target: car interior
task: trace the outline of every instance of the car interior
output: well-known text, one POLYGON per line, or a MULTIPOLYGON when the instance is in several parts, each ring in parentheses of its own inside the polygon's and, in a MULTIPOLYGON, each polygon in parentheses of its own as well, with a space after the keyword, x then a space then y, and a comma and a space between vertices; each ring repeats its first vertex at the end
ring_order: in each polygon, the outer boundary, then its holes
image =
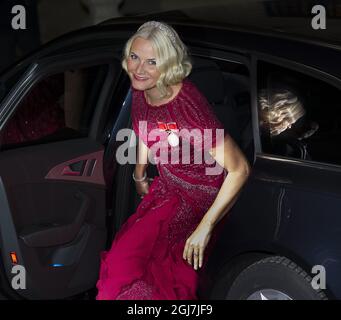
POLYGON ((341 160, 341 154, 338 147, 341 134, 339 99, 340 95, 340 90, 333 86, 325 82, 298 72, 275 66, 262 64, 263 71, 263 77, 259 79, 260 89, 269 92, 276 87, 289 90, 295 95, 305 111, 305 115, 278 136, 271 136, 268 126, 260 126, 262 138, 262 147, 264 152, 297 159, 339 164, 341 160))
MULTIPOLYGON (((235 63, 231 64, 233 71, 226 71, 213 60, 197 57, 192 57, 193 68, 189 78, 199 89, 206 97, 213 108, 218 118, 223 124, 225 129, 237 143, 252 164, 253 160, 253 139, 251 117, 250 86, 248 74, 235 63)), ((116 201, 113 210, 115 213, 115 229, 117 231, 130 215, 134 213, 136 208, 141 200, 136 191, 134 181, 130 178, 134 169, 134 165, 128 164, 119 167, 114 185, 125 186, 127 191, 122 194, 122 187, 114 192, 114 197, 120 199, 120 201, 116 201)), ((156 165, 149 164, 147 168, 148 177, 153 177, 158 175, 156 165)), ((131 118, 129 125, 131 128, 131 118)))

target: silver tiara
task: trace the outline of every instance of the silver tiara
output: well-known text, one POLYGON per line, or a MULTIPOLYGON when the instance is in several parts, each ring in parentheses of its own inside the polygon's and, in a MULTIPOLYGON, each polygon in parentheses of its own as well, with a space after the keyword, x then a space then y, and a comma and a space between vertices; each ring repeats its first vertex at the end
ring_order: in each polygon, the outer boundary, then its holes
POLYGON ((166 26, 160 22, 156 21, 148 21, 139 27, 138 31, 146 27, 152 26, 153 27, 158 28, 166 34, 170 39, 173 44, 177 43, 176 42, 176 39, 174 33, 166 26))

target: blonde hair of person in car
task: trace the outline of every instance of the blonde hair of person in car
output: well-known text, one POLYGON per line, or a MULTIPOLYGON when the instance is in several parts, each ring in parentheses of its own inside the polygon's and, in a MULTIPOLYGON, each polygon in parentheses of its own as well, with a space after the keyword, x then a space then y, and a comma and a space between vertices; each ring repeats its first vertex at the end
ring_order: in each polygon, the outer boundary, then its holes
POLYGON ((286 89, 279 89, 271 95, 268 90, 262 89, 259 95, 260 112, 261 126, 266 126, 269 128, 271 136, 276 136, 288 129, 294 124, 302 117, 306 114, 306 112, 302 105, 297 96, 290 91, 286 89))
POLYGON ((169 97, 173 94, 166 88, 179 83, 190 74, 192 68, 192 64, 189 58, 187 48, 180 38, 175 30, 170 26, 161 22, 154 21, 150 21, 143 24, 133 36, 129 38, 124 49, 124 54, 122 64, 123 69, 128 72, 127 69, 127 60, 130 54, 132 44, 135 39, 139 37, 150 41, 155 52, 156 56, 156 64, 157 68, 161 73, 156 85, 161 94, 160 99, 169 97))

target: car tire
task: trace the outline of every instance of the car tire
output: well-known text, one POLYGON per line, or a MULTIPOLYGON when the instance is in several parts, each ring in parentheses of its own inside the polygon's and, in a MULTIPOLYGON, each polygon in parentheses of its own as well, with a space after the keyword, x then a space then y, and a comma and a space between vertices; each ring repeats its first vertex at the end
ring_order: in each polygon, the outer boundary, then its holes
POLYGON ((227 295, 227 300, 327 300, 327 295, 320 289, 316 290, 311 286, 312 279, 305 271, 290 260, 284 257, 274 256, 257 261, 242 271, 235 279, 227 295))

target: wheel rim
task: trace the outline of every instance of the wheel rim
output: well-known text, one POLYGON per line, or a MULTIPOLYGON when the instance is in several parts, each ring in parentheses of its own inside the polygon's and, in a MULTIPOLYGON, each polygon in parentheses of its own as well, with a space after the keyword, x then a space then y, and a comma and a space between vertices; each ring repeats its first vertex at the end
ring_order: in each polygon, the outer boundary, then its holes
POLYGON ((261 289, 263 290, 259 290, 251 294, 246 300, 293 300, 291 297, 284 293, 278 290, 272 289, 261 289))

